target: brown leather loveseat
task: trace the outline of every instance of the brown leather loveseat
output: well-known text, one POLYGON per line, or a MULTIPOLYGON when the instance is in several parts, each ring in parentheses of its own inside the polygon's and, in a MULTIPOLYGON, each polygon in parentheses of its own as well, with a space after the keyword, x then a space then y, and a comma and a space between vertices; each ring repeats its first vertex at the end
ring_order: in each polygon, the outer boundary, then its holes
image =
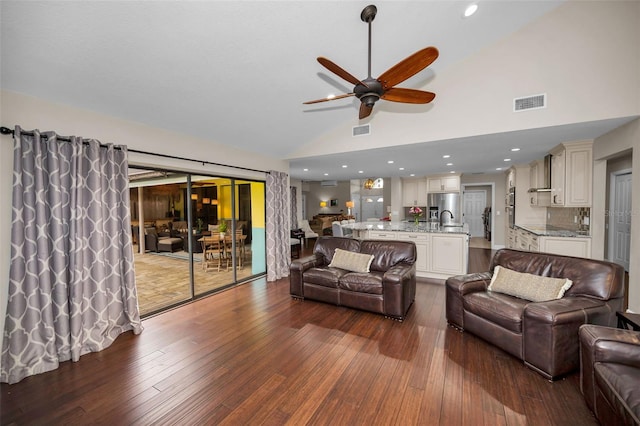
POLYGON ((622 308, 624 292, 622 267, 609 262, 549 254, 503 249, 496 253, 491 262, 490 271, 452 277, 446 280, 446 317, 449 324, 483 338, 522 360, 529 367, 551 380, 579 369, 579 327, 586 323, 612 326, 616 324, 615 312, 622 308), (562 278, 570 279, 573 283, 560 299, 535 302, 500 292, 487 290, 497 266, 513 271, 523 272, 541 277, 562 278))
POLYGON ((581 359, 581 390, 587 404, 602 425, 635 425, 640 424, 640 332, 592 325, 583 325, 580 329, 581 359))
POLYGON ((415 298, 416 284, 415 270, 416 248, 414 242, 396 241, 358 240, 350 238, 322 236, 318 238, 314 247, 313 254, 293 261, 290 268, 290 293, 295 298, 316 300, 337 305, 350 307, 383 314, 394 319, 403 320, 415 298), (373 256, 368 272, 353 272, 349 270, 329 266, 333 259, 337 249, 373 256))

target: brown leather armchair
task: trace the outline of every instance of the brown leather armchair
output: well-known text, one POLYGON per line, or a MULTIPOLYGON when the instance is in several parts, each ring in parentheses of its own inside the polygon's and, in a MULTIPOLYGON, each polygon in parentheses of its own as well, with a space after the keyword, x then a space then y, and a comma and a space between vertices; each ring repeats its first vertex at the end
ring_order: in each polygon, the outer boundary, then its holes
POLYGON ((446 282, 446 317, 449 324, 465 331, 469 331, 524 361, 526 365, 551 380, 579 369, 579 347, 578 330, 581 325, 588 323, 610 326, 616 325, 615 312, 622 307, 624 294, 622 266, 603 261, 542 253, 504 249, 498 251, 493 258, 488 272, 451 277, 446 282), (559 299, 540 302, 533 302, 502 293, 487 291, 494 269, 498 265, 513 270, 546 277, 567 278, 573 281, 572 287, 559 299))
POLYGON ((590 325, 582 325, 579 332, 581 352, 581 390, 588 405, 602 425, 635 425, 640 424, 640 332, 590 325))

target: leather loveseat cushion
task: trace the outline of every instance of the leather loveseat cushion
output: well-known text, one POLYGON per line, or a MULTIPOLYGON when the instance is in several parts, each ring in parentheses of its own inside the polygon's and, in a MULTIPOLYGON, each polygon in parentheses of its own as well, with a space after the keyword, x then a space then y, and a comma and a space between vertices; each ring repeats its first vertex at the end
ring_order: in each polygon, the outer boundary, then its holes
POLYGON ((376 271, 385 272, 394 266, 401 263, 414 264, 416 260, 416 252, 414 244, 406 244, 403 242, 373 240, 365 240, 361 242, 360 252, 375 256, 370 266, 370 271, 376 271))
POLYGON ((346 274, 341 277, 338 284, 339 288, 356 292, 381 295, 383 292, 383 273, 378 272, 364 273, 358 273, 352 272, 346 274))
POLYGON ((348 271, 342 269, 332 268, 309 268, 304 274, 304 282, 307 283, 324 286, 325 287, 338 288, 338 282, 342 276, 348 273, 348 271))
POLYGON ((476 315, 515 333, 522 334, 522 321, 524 309, 529 302, 525 300, 498 293, 484 292, 475 292, 467 295, 463 300, 464 309, 476 315))

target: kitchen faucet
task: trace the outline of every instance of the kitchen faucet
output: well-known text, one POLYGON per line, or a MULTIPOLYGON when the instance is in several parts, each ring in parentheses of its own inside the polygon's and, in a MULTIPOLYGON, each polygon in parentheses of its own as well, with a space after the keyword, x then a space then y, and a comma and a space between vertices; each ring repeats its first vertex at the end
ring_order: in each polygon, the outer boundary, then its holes
POLYGON ((448 212, 450 215, 452 221, 454 218, 454 217, 451 211, 444 209, 440 214, 440 218, 439 222, 440 226, 443 226, 443 216, 445 212, 448 212))

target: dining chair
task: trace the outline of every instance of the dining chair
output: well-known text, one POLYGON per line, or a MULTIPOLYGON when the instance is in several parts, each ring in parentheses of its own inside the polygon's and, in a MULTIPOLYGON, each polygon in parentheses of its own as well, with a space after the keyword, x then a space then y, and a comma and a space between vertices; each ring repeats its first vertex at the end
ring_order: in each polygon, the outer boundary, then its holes
POLYGON ((221 240, 220 232, 212 232, 211 236, 206 236, 202 237, 203 259, 203 268, 206 272, 210 267, 216 267, 219 272, 223 262, 226 262, 226 267, 228 270, 229 264, 229 259, 225 254, 225 245, 224 240, 221 240))

